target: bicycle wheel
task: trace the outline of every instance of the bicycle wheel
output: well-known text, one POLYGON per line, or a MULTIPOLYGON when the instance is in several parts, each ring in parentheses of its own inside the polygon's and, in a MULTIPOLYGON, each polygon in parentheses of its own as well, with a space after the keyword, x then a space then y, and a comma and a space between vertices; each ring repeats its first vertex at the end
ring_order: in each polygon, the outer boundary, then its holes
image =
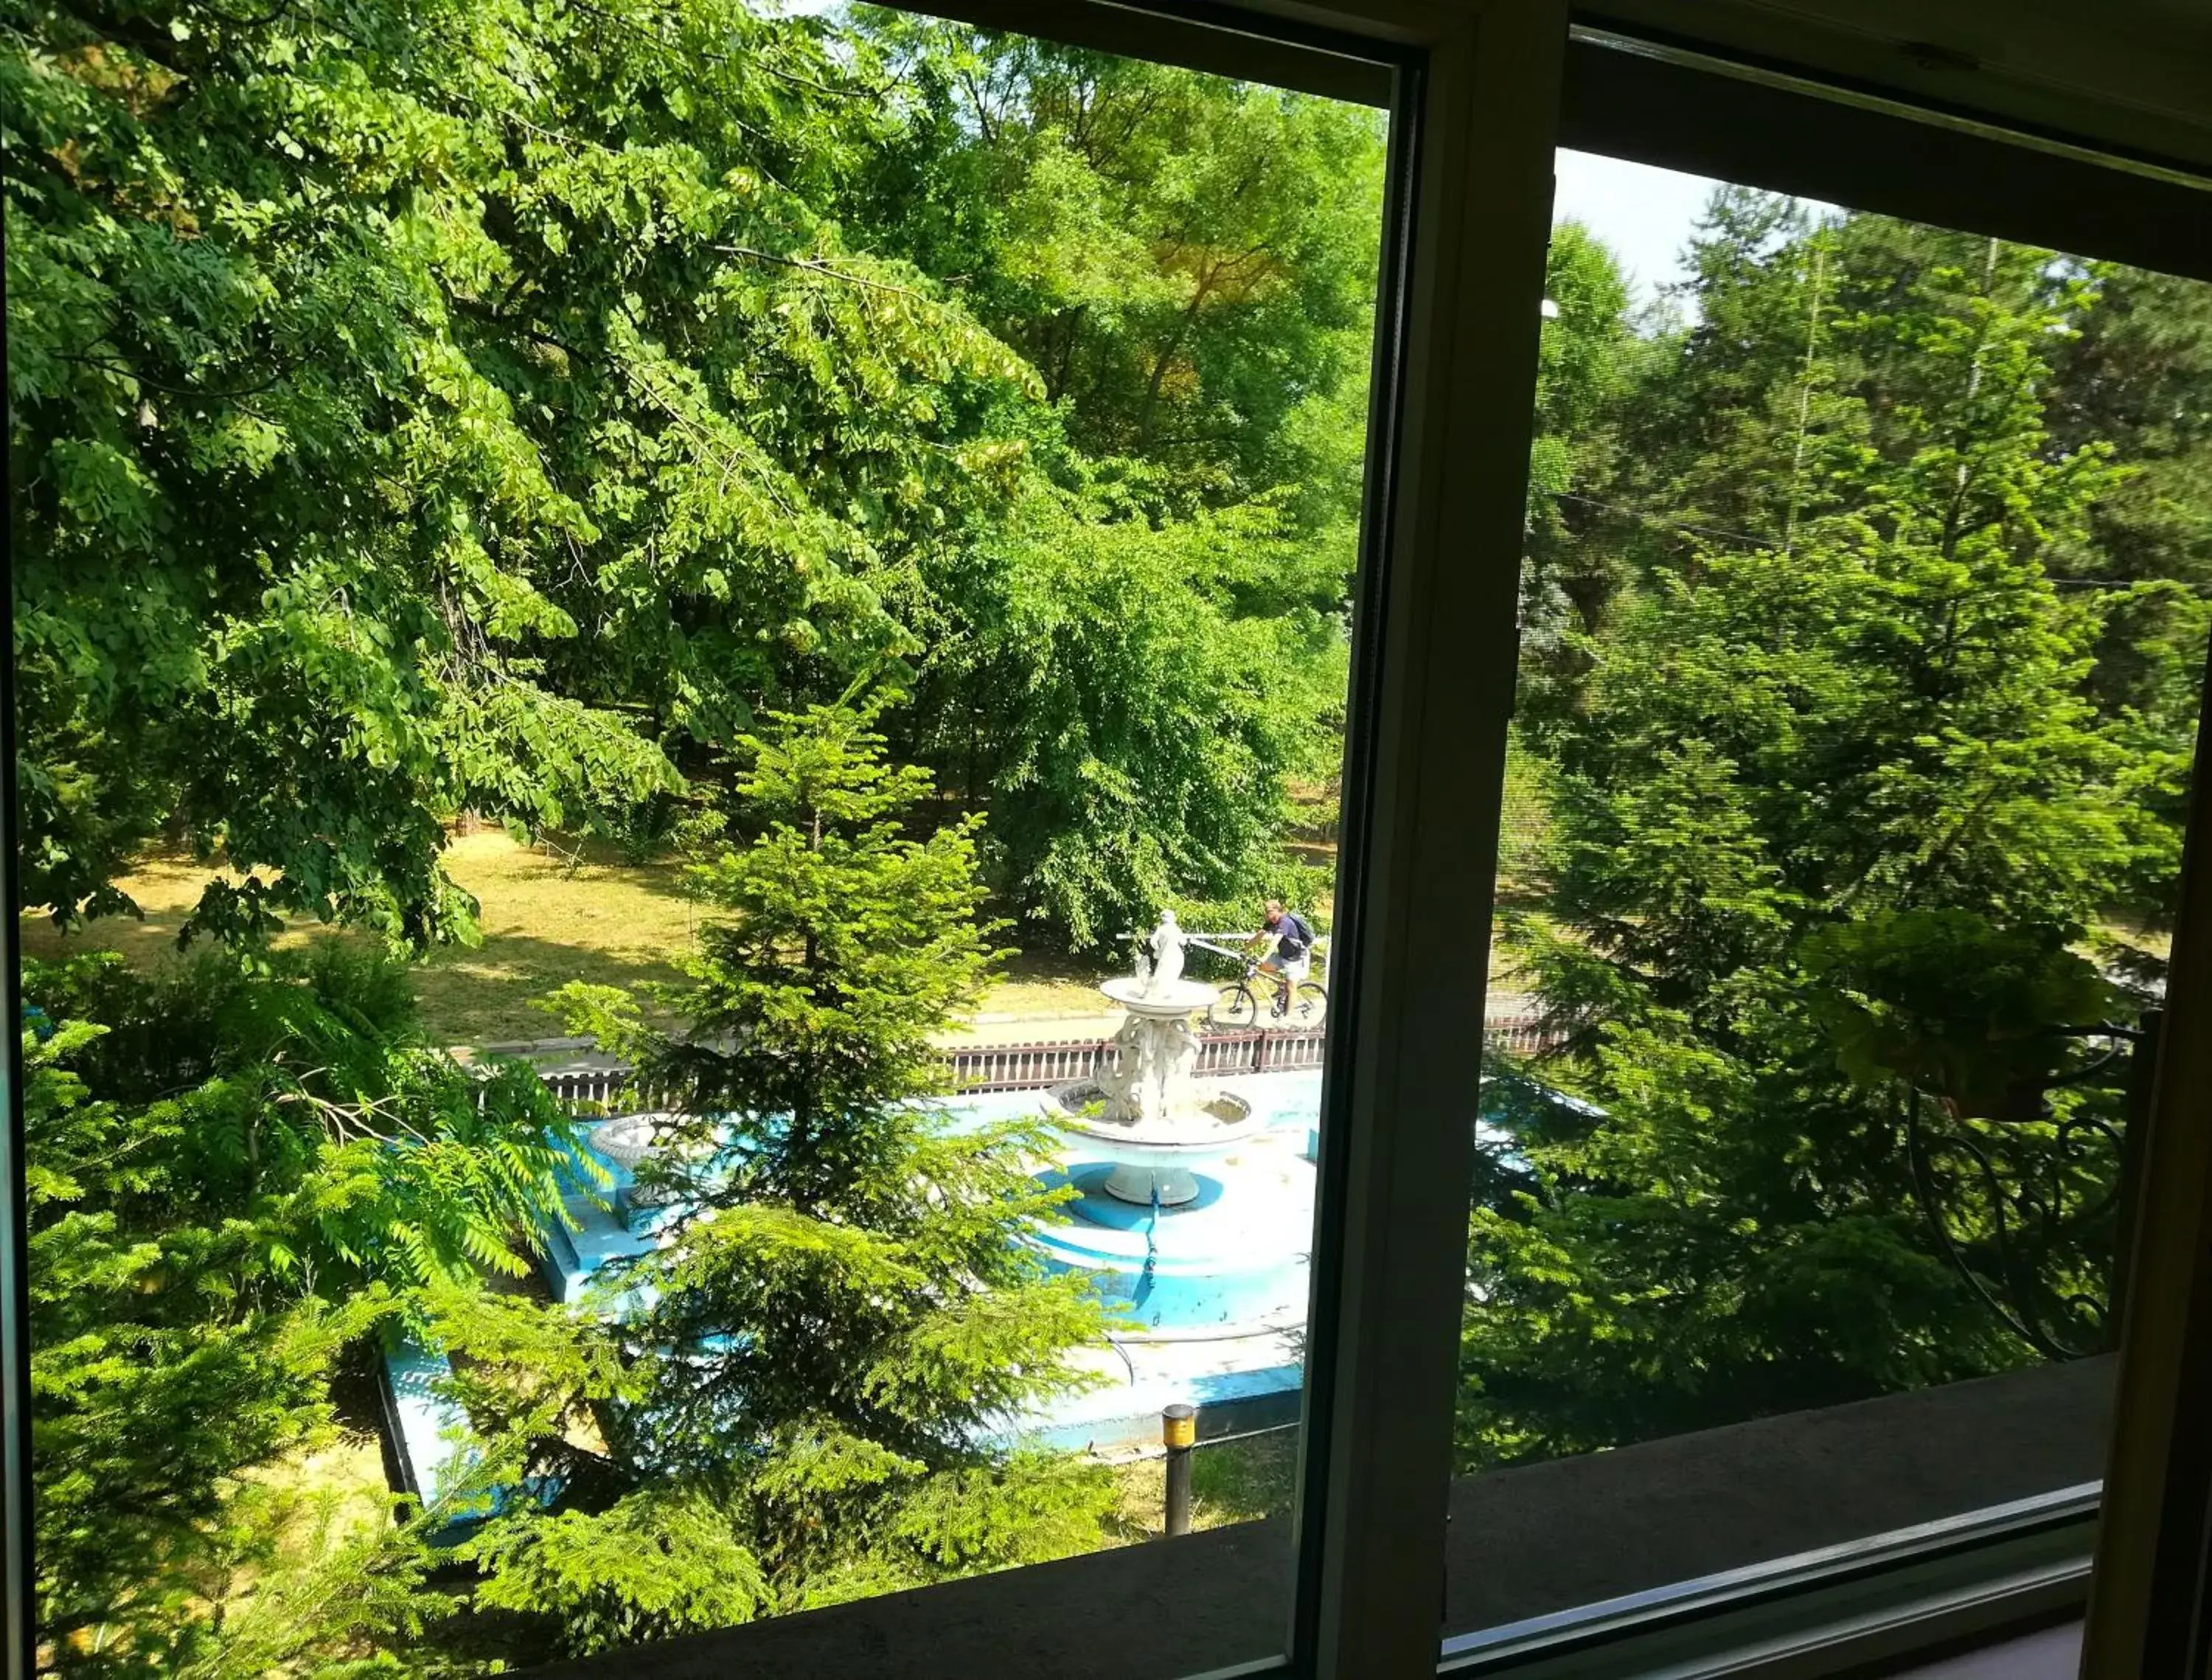
POLYGON ((1309 981, 1302 983, 1297 987, 1288 1025, 1297 1031, 1312 1031, 1320 1027, 1325 1017, 1327 1007, 1327 992, 1320 983, 1309 981))
POLYGON ((1215 1028, 1234 1031, 1248 1030, 1255 1025, 1259 1014, 1259 1003, 1249 985, 1241 980, 1224 989, 1207 1013, 1207 1024, 1215 1028))

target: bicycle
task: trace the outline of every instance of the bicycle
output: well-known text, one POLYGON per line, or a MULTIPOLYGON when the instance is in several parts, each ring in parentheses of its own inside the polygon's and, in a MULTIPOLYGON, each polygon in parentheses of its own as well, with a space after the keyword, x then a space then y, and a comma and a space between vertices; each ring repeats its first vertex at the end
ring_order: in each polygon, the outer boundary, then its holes
POLYGON ((1257 959, 1245 957, 1242 976, 1224 988, 1206 1014, 1207 1026, 1231 1031, 1249 1030, 1265 1020, 1267 1026, 1308 1032, 1321 1026, 1327 1009, 1327 992, 1321 983, 1309 979, 1297 983, 1293 995, 1285 998, 1291 989, 1284 977, 1271 971, 1264 974, 1257 959))

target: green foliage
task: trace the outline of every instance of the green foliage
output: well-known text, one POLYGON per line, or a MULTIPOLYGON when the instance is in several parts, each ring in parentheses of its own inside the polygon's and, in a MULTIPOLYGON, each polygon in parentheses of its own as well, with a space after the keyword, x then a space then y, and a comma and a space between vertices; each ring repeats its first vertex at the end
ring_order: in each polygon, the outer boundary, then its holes
POLYGON ((299 1447, 325 1425, 322 1381, 340 1341, 363 1322, 358 1306, 336 1312, 268 1277, 265 1233, 246 1220, 191 1224, 169 1215, 179 1125, 98 1100, 67 1062, 97 1038, 97 1026, 71 1022, 43 1044, 25 1035, 26 1095, 38 1607, 42 1637, 61 1653, 120 1635, 112 1672, 156 1672, 191 1657, 201 1636, 191 1604, 231 1537, 225 1528, 235 1476, 299 1447))
POLYGON ((934 643, 923 673, 940 718, 937 756, 964 765, 990 795, 993 872, 1011 908, 1079 948, 1113 947, 1128 928, 1149 926, 1161 905, 1186 898, 1264 898, 1276 837, 1285 825, 1285 776, 1314 771, 1335 756, 1348 660, 1334 601, 1342 581, 1263 503, 1157 523, 1107 490, 1074 496, 1039 485, 1018 503, 1001 537, 947 580, 943 593, 956 614, 934 643))
POLYGON ((181 1672, 191 1680, 257 1680, 277 1673, 301 1673, 331 1680, 402 1673, 429 1677, 455 1672, 452 1665, 433 1659, 403 1665, 393 1647, 418 1636, 452 1602, 434 1583, 440 1561, 419 1521, 398 1524, 355 1513, 350 1521, 332 1495, 252 1483, 241 1488, 228 1515, 242 1543, 231 1557, 213 1601, 214 1637, 204 1639, 181 1672))
POLYGON ((1174 900, 1260 898, 1278 867, 1285 774, 1328 781, 1339 754, 1346 660, 1341 624, 1355 557, 1384 149, 1376 113, 1170 68, 869 10, 861 25, 900 74, 901 131, 864 172, 860 214, 878 240, 958 283, 969 307, 1039 372, 1058 426, 1035 437, 1039 467, 988 531, 926 559, 912 735, 915 751, 993 822, 992 879, 1032 939, 1097 951, 1174 900))
POLYGON ((2191 753, 2212 622, 2212 295, 2201 283, 2095 263, 2083 275, 2092 304, 2075 315, 2055 350, 2050 416, 2054 435, 2067 441, 2107 441, 2130 473, 2092 508, 2087 539, 2062 557, 2057 569, 2101 593, 2106 606, 2092 685, 2101 709, 2130 727, 2129 753, 2148 770, 2140 798, 2166 841, 2129 875, 2120 907, 2153 927, 2171 927, 2191 753))
POLYGON ((1801 945, 1797 959, 1808 986, 1808 1013, 1832 1041, 1843 1071, 1865 1084, 1901 1077, 1940 1097, 1966 1115, 2005 1117, 2005 1095, 2015 1087, 2038 1087, 2068 1060, 2065 1042, 2051 1035, 2052 1026, 2096 1024, 2112 1013, 2114 989, 2087 960, 2069 948, 2070 930, 2060 928, 1996 928, 1969 910, 1905 910, 1820 928, 1801 945))
POLYGON ((662 1494, 655 1489, 629 1496, 600 1514, 526 1513, 462 1545, 459 1556, 485 1570, 486 1579, 475 1597, 478 1608, 557 1616, 567 1647, 580 1655, 750 1620, 762 1608, 766 1589, 757 1561, 737 1542, 722 1514, 696 1494, 662 1494))
POLYGON ((1311 533, 1356 514, 1370 329, 1380 248, 1383 125, 1380 113, 1142 61, 869 9, 860 21, 901 74, 902 129, 866 173, 860 215, 929 273, 958 277, 975 315, 1036 368, 1076 447, 1094 459, 1134 458, 1169 467, 1183 505, 1231 503, 1279 487, 1296 487, 1301 532, 1311 533))
POLYGON ((1019 1414, 1079 1383, 1065 1356, 1103 1332, 1101 1313, 1074 1278, 1048 1278, 1021 1233, 1065 1196, 1032 1177, 1048 1140, 1024 1124, 949 1130, 930 1105, 943 1075, 930 1036, 975 996, 997 960, 981 934, 973 820, 909 837, 901 822, 929 789, 923 772, 884 763, 874 703, 769 715, 773 732, 744 740, 734 819, 752 837, 696 870, 710 915, 690 983, 659 999, 684 1020, 680 1033, 652 1027, 623 994, 573 985, 559 999, 571 1022, 636 1060, 641 1082, 672 1107, 641 1180, 681 1196, 659 1245, 605 1285, 622 1307, 635 1400, 613 1410, 614 1447, 641 1491, 608 1512, 503 1519, 474 1546, 500 1604, 586 1614, 570 1641, 591 1646, 699 1616, 729 1617, 794 1608, 1095 1546, 1113 1491, 1096 1468, 989 1446, 1019 1414), (600 1567, 655 1508, 681 1513, 665 1573, 600 1567))
MULTIPOLYGON (((1764 246, 1794 228, 1724 197, 1716 212, 1735 244, 1703 253, 1702 320, 1680 355, 1715 364, 1689 382, 1727 390, 1797 311, 1791 382, 1765 385, 1729 419, 1701 415, 1705 466, 1747 500, 1725 517, 1773 535, 1758 546, 1684 539, 1616 609, 1611 634, 1583 639, 1588 677, 1536 733, 1550 764, 1549 897, 1515 922, 1513 942, 1570 1040, 1547 1076, 1598 1105, 1534 1105, 1518 1125, 1512 1160, 1486 1163, 1472 1224, 1461 1450, 1470 1464, 1564 1452, 1999 1369, 2028 1356, 1938 1257, 1912 1193, 1895 1124, 1901 1071, 1929 1078, 1966 1112, 1995 1111, 2014 1081, 2056 1065, 2048 1029, 2103 1015, 2113 1000, 2065 940, 2166 852, 2146 799, 2165 771, 2130 753, 2142 720, 2101 713, 2090 688, 2103 624, 2094 595, 2058 588, 2048 568, 2089 538, 2089 510, 2119 479, 2102 445, 2054 447, 2043 416, 2056 332, 2089 302, 2078 285, 2047 283, 2048 254, 1877 224, 1826 230, 1777 251, 1764 246), (1807 348, 1813 287, 1826 298, 1807 348)), ((2094 1255, 2061 1259, 2086 1277, 2094 1255)))
MULTIPOLYGON (((700 1114, 740 1104, 762 1124, 791 1123, 780 1164, 802 1173, 816 1118, 832 1125, 933 1093, 939 1073, 931 1033, 979 995, 997 960, 973 925, 982 896, 975 877, 976 820, 969 819, 915 840, 901 837, 899 818, 928 793, 927 771, 883 762, 879 701, 859 709, 824 705, 793 716, 769 714, 775 734, 743 737, 732 798, 738 820, 755 831, 750 843, 692 867, 691 886, 710 916, 689 966, 693 983, 664 998, 691 1024, 680 1039, 641 1028, 614 999, 603 1007, 581 988, 570 1019, 635 1058, 647 1088, 681 1093, 700 1114)), ((795 1179, 773 1185, 805 1205, 810 1193, 795 1179)))
MULTIPOLYGON (((441 872, 443 812, 614 836, 635 853, 678 836, 690 784, 762 703, 798 702, 934 648, 946 621, 983 644, 943 679, 921 682, 911 733, 953 780, 979 697, 958 675, 979 660, 1018 685, 1052 634, 997 620, 1044 580, 977 578, 1039 536, 1040 462, 1064 484, 1085 478, 1081 451, 1149 463, 1153 520, 1250 503, 1297 596, 1340 607, 1352 560, 1382 153, 1374 113, 941 26, 872 24, 866 34, 756 15, 739 0, 540 8, 386 0, 350 23, 288 13, 246 20, 180 0, 131 20, 94 20, 23 0, 7 76, 13 441, 26 893, 64 923, 131 908, 112 883, 155 836, 228 861, 244 882, 211 881, 187 931, 253 943, 298 916, 362 922, 404 944, 471 937, 476 907, 441 872)), ((1058 884, 1019 907, 1084 944, 1133 888, 1042 852, 1082 843, 1080 804, 1058 800, 1055 833, 1006 861, 1008 883, 1040 864, 1058 884)), ((1266 762, 1187 858, 1150 857, 1135 874, 1205 892, 1249 870, 1280 793, 1266 762)), ((1014 795, 1044 746, 1017 697, 991 760, 962 782, 971 804, 1014 795)), ((1105 777, 1166 813, 1186 802, 1188 776, 1135 747, 1098 759, 1105 777)), ((1334 646, 1285 685, 1300 729, 1330 721, 1334 646)), ((1130 511, 1085 509, 1079 526, 1121 525, 1130 511)))
POLYGON ((1621 582, 1621 557, 1602 535, 1611 520, 1607 491, 1619 469, 1614 411, 1632 386, 1642 346, 1628 328, 1626 286, 1612 253, 1577 222, 1555 227, 1547 255, 1544 296, 1558 311, 1542 326, 1528 476, 1528 508, 1522 582, 1523 652, 1532 687, 1540 690, 1562 679, 1576 663, 1559 644, 1565 628, 1595 632, 1621 582))
POLYGON ((25 1034, 39 1616, 54 1667, 101 1673, 252 1673, 256 1656, 352 1648, 364 1628, 404 1624, 422 1566, 405 1536, 315 1526, 312 1566, 276 1555, 276 1520, 305 1528, 312 1517, 267 1482, 268 1471, 331 1434, 329 1386, 340 1351, 388 1318, 428 1311, 425 1283, 465 1289, 484 1265, 520 1268, 507 1246, 517 1229, 551 1216, 571 1178, 561 1123, 534 1078, 473 1079, 410 1039, 405 993, 386 965, 326 953, 299 971, 254 976, 217 957, 158 982, 131 975, 112 959, 28 969, 26 995, 60 1026, 47 1038, 25 1034))
POLYGON ((466 1070, 422 1039, 404 969, 328 945, 258 976, 216 954, 150 980, 103 956, 42 972, 33 991, 52 1014, 84 1013, 108 1028, 82 1056, 97 1088, 144 1105, 144 1114, 176 1139, 179 1196, 212 1218, 281 1206, 288 1235, 271 1235, 267 1258, 280 1273, 303 1265, 340 1289, 345 1279, 421 1284, 495 1270, 518 1275, 526 1266, 511 1246, 518 1231, 561 1218, 562 1196, 585 1184, 570 1149, 577 1133, 529 1068, 516 1062, 466 1070))
POLYGON ((247 884, 210 886, 193 927, 234 939, 257 939, 288 915, 361 921, 405 942, 467 934, 473 908, 439 872, 440 812, 468 807, 538 826, 588 826, 681 786, 672 763, 742 726, 758 700, 911 648, 873 581, 993 490, 1011 456, 980 424, 1031 386, 1021 362, 906 267, 844 249, 826 208, 876 125, 867 58, 848 59, 811 24, 759 19, 734 0, 543 8, 392 0, 348 18, 281 11, 247 18, 184 1, 110 19, 23 0, 0 62, 7 143, 11 445, 27 896, 64 920, 129 908, 111 885, 132 848, 156 832, 229 858, 247 884))

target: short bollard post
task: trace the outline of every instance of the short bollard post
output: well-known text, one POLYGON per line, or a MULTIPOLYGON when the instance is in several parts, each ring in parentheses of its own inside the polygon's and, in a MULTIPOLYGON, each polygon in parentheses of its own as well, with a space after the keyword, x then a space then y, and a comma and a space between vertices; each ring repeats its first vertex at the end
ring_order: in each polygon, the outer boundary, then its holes
POLYGON ((1195 1409, 1189 1404, 1177 1403, 1164 1407, 1162 1415, 1163 1442, 1165 1447, 1165 1534, 1170 1537, 1186 1535, 1191 1531, 1191 1458, 1195 1439, 1195 1409))

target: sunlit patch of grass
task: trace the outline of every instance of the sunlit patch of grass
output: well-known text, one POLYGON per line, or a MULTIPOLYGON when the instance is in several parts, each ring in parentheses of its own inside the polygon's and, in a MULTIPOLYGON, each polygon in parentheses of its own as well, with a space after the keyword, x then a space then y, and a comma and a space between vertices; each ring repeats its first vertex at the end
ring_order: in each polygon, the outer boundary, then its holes
MULTIPOLYGON (((1212 1443, 1200 1443, 1192 1452, 1192 1527, 1196 1531, 1290 1513, 1295 1496, 1299 1431, 1287 1428, 1212 1443)), ((1164 1528, 1164 1460, 1157 1453, 1128 1460, 1116 1467, 1122 1525, 1139 1538, 1160 1537, 1164 1528)))
MULTIPOLYGON (((532 1004, 568 980, 621 985, 682 979, 677 963, 693 946, 699 907, 684 891, 682 868, 672 862, 633 867, 588 850, 580 857, 517 844, 501 831, 454 837, 445 857, 453 878, 480 900, 482 945, 435 950, 414 971, 426 1027, 441 1043, 474 1044, 556 1036, 560 1023, 532 1004)), ((149 857, 118 884, 143 910, 143 919, 105 917, 65 936, 41 916, 24 918, 25 947, 34 956, 54 958, 88 950, 110 949, 145 968, 174 959, 178 933, 208 881, 225 872, 179 855, 149 857)), ((322 938, 358 939, 364 936, 309 923, 289 929, 275 942, 281 950, 322 938)))
MULTIPOLYGON (((425 1026, 440 1044, 477 1045, 556 1037, 562 1024, 532 1004, 569 980, 624 986, 682 980, 679 963, 694 947, 702 907, 685 892, 683 866, 675 861, 629 865, 603 849, 569 849, 520 846, 501 830, 454 836, 445 855, 449 873, 480 901, 481 945, 437 949, 415 967, 425 1026)), ((116 884, 139 904, 143 918, 106 917, 72 934, 62 934, 42 915, 24 917, 24 940, 30 955, 52 959, 92 950, 113 950, 145 969, 176 959, 178 934, 208 882, 227 872, 179 855, 155 855, 116 884)), ((983 1014, 1043 1018, 1097 1013, 1103 1006, 1094 989, 1105 965, 1046 953, 1022 953, 979 1007, 983 1014)), ((300 947, 310 940, 365 936, 309 922, 287 930, 276 942, 279 949, 300 947)))
POLYGON ((998 983, 992 987, 979 1007, 979 1014, 1044 1018, 1097 1013, 1110 1007, 1102 1000, 1096 988, 1113 965, 1097 958, 1080 959, 1054 953, 1018 953, 1010 959, 998 983))

